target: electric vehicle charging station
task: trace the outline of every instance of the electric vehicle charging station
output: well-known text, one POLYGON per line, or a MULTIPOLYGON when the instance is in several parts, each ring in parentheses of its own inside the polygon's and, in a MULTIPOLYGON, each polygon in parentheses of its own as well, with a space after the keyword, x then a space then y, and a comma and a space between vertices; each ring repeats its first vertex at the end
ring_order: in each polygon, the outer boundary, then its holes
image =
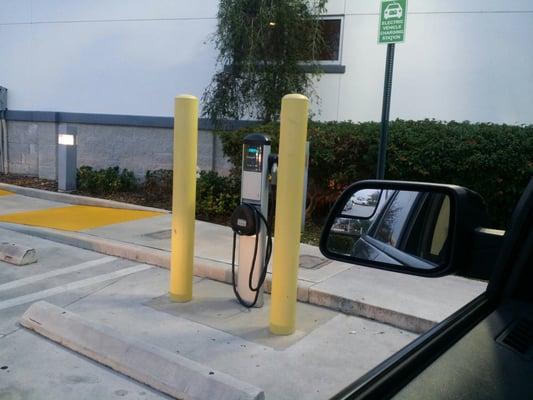
MULTIPOLYGON (((272 230, 267 219, 270 185, 276 184, 276 209, 277 239, 276 252, 273 256, 273 271, 271 288, 270 333, 277 335, 294 334, 298 283, 299 253, 305 194, 308 150, 307 131, 309 99, 301 94, 288 94, 283 97, 280 116, 280 155, 271 155, 271 144, 269 138, 260 134, 252 134, 245 137, 243 144, 241 203, 234 211, 231 218, 233 232, 232 265, 232 281, 234 294, 242 305, 249 308, 263 305, 263 288, 272 251, 272 230), (236 275, 236 259, 237 237, 240 236, 238 277, 236 275), (280 167, 278 172, 278 157, 280 167)), ((169 293, 170 301, 187 302, 192 299, 193 280, 196 164, 198 123, 198 99, 189 95, 175 97, 174 140, 174 165, 171 250, 169 293)))
POLYGON ((243 144, 242 174, 241 187, 241 203, 234 211, 231 218, 231 224, 234 232, 232 256, 232 280, 234 292, 240 303, 246 307, 261 307, 263 303, 263 287, 272 250, 272 240, 271 229, 267 218, 270 189, 270 181, 269 177, 273 163, 271 159, 271 143, 269 138, 261 134, 248 134, 244 139, 243 144), (235 277, 235 257, 237 236, 239 237, 238 271, 235 277))

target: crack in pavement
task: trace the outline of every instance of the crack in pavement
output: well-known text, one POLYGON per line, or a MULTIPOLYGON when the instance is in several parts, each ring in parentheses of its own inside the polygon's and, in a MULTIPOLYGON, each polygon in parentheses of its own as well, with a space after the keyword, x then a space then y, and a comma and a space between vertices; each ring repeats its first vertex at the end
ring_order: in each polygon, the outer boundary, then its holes
POLYGON ((4 334, 0 334, 0 339, 3 339, 22 329, 22 327, 20 326, 16 328, 15 329, 4 334))
POLYGON ((63 305, 63 308, 66 308, 80 301, 85 299, 90 296, 99 292, 115 284, 124 278, 126 277, 124 276, 117 278, 109 283, 105 284, 105 285, 90 292, 65 305, 63 305))

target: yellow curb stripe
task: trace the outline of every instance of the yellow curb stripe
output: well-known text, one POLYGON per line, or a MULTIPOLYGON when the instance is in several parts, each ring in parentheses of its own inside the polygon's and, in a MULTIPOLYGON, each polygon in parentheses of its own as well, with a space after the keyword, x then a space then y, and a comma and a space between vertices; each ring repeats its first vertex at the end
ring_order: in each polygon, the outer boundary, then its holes
POLYGON ((13 214, 0 215, 0 222, 4 222, 57 229, 69 231, 81 231, 119 223, 137 220, 163 215, 163 213, 146 211, 119 209, 76 205, 72 206, 45 209, 33 211, 13 213, 13 214))
POLYGON ((5 196, 12 195, 14 194, 10 192, 5 190, 0 189, 0 196, 5 196))

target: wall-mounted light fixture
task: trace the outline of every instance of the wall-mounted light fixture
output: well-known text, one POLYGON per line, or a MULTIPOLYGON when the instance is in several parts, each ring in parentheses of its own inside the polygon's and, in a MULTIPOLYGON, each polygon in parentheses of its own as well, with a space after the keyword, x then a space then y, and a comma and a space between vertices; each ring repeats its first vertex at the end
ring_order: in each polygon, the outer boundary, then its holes
POLYGON ((70 192, 76 190, 77 158, 77 147, 76 143, 77 127, 67 124, 59 124, 58 131, 58 164, 57 168, 58 178, 58 191, 63 192, 70 192))

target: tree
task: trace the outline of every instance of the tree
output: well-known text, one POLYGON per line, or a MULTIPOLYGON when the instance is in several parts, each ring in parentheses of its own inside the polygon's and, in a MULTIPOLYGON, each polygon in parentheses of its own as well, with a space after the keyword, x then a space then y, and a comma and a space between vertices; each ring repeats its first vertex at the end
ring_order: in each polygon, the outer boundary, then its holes
POLYGON ((254 118, 265 122, 276 120, 279 116, 281 98, 287 93, 303 93, 311 97, 313 78, 320 73, 316 60, 324 42, 321 31, 319 17, 325 10, 326 0, 221 0, 217 17, 218 21, 217 30, 213 37, 214 44, 219 53, 217 61, 219 69, 212 79, 203 96, 204 109, 203 114, 217 125, 224 119, 254 118))

